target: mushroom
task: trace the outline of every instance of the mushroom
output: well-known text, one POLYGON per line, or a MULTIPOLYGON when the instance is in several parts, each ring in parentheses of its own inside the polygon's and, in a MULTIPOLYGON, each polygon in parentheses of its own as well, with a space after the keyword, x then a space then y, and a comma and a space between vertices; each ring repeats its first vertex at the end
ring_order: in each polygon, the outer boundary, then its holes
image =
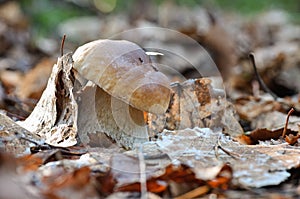
POLYGON ((150 59, 143 49, 134 43, 123 40, 97 40, 79 47, 73 54, 74 68, 81 76, 97 85, 95 96, 95 109, 100 129, 119 144, 127 148, 133 148, 138 144, 148 140, 148 134, 143 112, 149 112, 155 114, 163 114, 167 109, 169 105, 171 92, 169 79, 162 73, 157 70, 151 63, 150 59))

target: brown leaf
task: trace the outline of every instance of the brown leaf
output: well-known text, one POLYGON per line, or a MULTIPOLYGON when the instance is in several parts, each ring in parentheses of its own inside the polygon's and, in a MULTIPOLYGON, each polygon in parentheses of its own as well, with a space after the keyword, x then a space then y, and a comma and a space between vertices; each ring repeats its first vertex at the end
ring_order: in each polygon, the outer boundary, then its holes
POLYGON ((35 155, 26 155, 28 156, 24 156, 18 159, 20 165, 21 164, 22 166, 22 170, 25 172, 31 171, 35 171, 43 164, 43 160, 42 158, 35 155))
POLYGON ((61 179, 57 179, 50 187, 49 189, 52 190, 61 188, 66 187, 71 187, 75 189, 80 189, 90 182, 90 175, 91 169, 90 171, 89 167, 83 167, 71 173, 61 177, 61 179))
POLYGON ((100 194, 106 196, 114 192, 114 188, 115 188, 117 182, 116 181, 114 178, 112 173, 110 169, 109 171, 104 173, 105 174, 100 174, 100 175, 96 177, 97 184, 96 188, 100 194))
POLYGON ((95 197, 96 195, 96 191, 95 189, 90 182, 91 179, 90 174, 91 176, 91 171, 89 167, 83 167, 81 168, 71 172, 63 173, 59 176, 55 176, 57 175, 47 177, 43 180, 46 185, 46 187, 43 192, 44 197, 51 199, 54 198, 71 198, 78 199, 91 197, 95 197))
POLYGON ((165 173, 157 179, 159 179, 167 181, 173 181, 178 183, 182 183, 186 182, 191 183, 196 183, 201 184, 204 182, 200 179, 197 179, 194 172, 189 166, 185 165, 181 165, 177 166, 173 165, 170 165, 165 168, 165 173))
POLYGON ((276 131, 269 130, 265 128, 261 129, 257 129, 253 131, 249 134, 249 138, 251 139, 251 144, 258 144, 259 141, 264 141, 268 140, 275 139, 275 140, 280 138, 282 134, 283 128, 275 130, 276 131))
POLYGON ((274 111, 272 110, 277 110, 280 108, 280 104, 277 102, 272 100, 268 100, 257 98, 250 96, 248 97, 243 97, 236 100, 235 104, 237 112, 240 115, 241 119, 248 120, 246 121, 251 121, 255 118, 264 113, 274 111))
POLYGON ((228 189, 231 182, 233 176, 233 172, 232 168, 228 165, 224 165, 224 166, 221 170, 219 174, 217 175, 215 179, 209 180, 207 183, 210 187, 215 188, 220 188, 224 190, 228 189))
MULTIPOLYGON (((22 168, 22 162, 20 162, 20 159, 17 159, 13 156, 11 154, 0 152, 0 198, 5 198, 16 199, 20 198, 27 199, 35 199, 43 197, 38 193, 37 188, 32 186, 32 181, 31 180, 32 175, 27 173, 25 174, 24 170, 22 168)), ((27 164, 28 162, 24 163, 27 164)))
POLYGON ((297 143, 299 138, 300 138, 300 134, 295 135, 291 134, 287 135, 286 134, 285 141, 291 145, 293 145, 297 143))
MULTIPOLYGON (((152 180, 148 180, 146 184, 147 190, 148 192, 157 193, 161 193, 165 191, 166 191, 168 184, 166 182, 162 181, 158 181, 154 179, 152 180)), ((118 190, 115 191, 130 192, 141 192, 141 183, 137 183, 139 182, 135 183, 134 183, 122 186, 116 189, 118 190)))
POLYGON ((48 79, 50 75, 52 68, 52 67, 55 63, 54 60, 50 59, 44 58, 32 69, 28 72, 25 75, 19 83, 18 82, 17 89, 17 95, 22 99, 30 98, 39 99, 41 96, 43 91, 46 87, 48 79))

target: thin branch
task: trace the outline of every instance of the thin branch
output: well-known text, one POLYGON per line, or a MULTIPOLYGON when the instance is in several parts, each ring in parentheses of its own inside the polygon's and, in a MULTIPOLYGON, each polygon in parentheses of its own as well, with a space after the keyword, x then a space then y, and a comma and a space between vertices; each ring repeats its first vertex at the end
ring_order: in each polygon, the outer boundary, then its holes
POLYGON ((36 146, 40 146, 41 144, 33 140, 29 139, 25 137, 20 137, 20 139, 22 139, 28 142, 35 144, 36 146))
POLYGON ((64 52, 64 45, 66 37, 66 36, 64 33, 61 43, 61 49, 60 47, 61 56, 63 56, 64 52))
POLYGON ((249 55, 249 57, 252 63, 255 74, 258 81, 263 90, 271 95, 274 99, 275 100, 279 99, 278 98, 278 96, 269 89, 264 82, 259 74, 257 70, 257 67, 255 61, 255 57, 253 52, 252 51, 249 55))
POLYGON ((191 191, 177 197, 174 199, 179 199, 194 198, 202 196, 208 193, 210 190, 209 186, 205 185, 203 186, 201 186, 191 191))
POLYGON ((291 108, 288 113, 287 116, 285 124, 282 135, 283 139, 284 138, 286 134, 289 121, 289 119, 290 115, 294 112, 294 108, 291 108))
POLYGON ((220 149, 228 155, 235 159, 239 159, 241 156, 238 154, 234 152, 230 151, 226 149, 222 146, 220 140, 220 136, 217 141, 217 144, 215 146, 215 154, 217 159, 219 159, 219 156, 218 149, 220 149))
POLYGON ((140 171, 140 177, 141 193, 141 199, 146 199, 148 198, 147 189, 147 184, 146 171, 146 167, 144 158, 143 149, 143 145, 140 145, 140 146, 138 150, 138 155, 140 171))

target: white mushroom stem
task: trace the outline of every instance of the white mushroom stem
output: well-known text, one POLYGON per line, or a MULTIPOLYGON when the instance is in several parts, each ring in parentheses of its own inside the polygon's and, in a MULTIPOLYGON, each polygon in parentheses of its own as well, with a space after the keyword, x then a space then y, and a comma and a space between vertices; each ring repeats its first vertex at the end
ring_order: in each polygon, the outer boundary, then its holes
POLYGON ((129 105, 118 99, 113 97, 104 91, 99 87, 97 87, 95 97, 95 108, 100 129, 119 144, 126 148, 134 148, 140 144, 146 142, 149 138, 146 125, 144 119, 143 112, 129 105))

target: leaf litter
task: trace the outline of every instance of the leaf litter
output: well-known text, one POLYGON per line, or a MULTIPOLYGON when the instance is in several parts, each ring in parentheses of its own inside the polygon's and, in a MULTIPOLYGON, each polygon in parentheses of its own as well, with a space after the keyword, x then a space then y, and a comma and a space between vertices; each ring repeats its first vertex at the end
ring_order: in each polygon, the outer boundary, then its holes
MULTIPOLYGON (((13 56, 2 60, 1 70, 0 105, 5 111, 0 116, 0 144, 1 148, 0 159, 0 198, 7 198, 137 198, 145 196, 149 198, 188 198, 206 196, 216 196, 234 198, 237 191, 236 199, 241 197, 241 189, 246 190, 245 195, 254 197, 263 196, 267 198, 278 197, 278 191, 273 195, 267 196, 261 193, 272 186, 276 189, 283 187, 287 196, 299 197, 300 193, 297 175, 300 163, 299 150, 299 97, 281 98, 275 100, 261 93, 257 87, 248 63, 243 57, 245 52, 252 47, 244 41, 251 40, 256 47, 254 53, 257 58, 258 70, 267 85, 277 92, 273 84, 284 81, 284 89, 299 92, 296 67, 299 62, 299 48, 297 44, 299 36, 290 32, 297 32, 299 27, 291 25, 283 16, 278 24, 273 20, 248 23, 244 25, 238 24, 237 28, 222 27, 205 13, 199 11, 203 16, 198 22, 196 31, 185 23, 176 23, 176 29, 192 37, 222 57, 215 60, 223 67, 223 71, 236 64, 239 56, 239 70, 231 70, 232 74, 224 78, 231 83, 228 96, 233 99, 230 103, 220 91, 212 86, 210 78, 200 78, 172 85, 173 92, 172 105, 165 115, 146 114, 151 140, 136 148, 126 150, 118 145, 99 128, 95 107, 89 97, 95 93, 95 84, 79 78, 73 69, 71 56, 67 54, 60 58, 53 68, 47 87, 44 82, 42 87, 23 87, 18 82, 24 80, 31 82, 36 78, 39 82, 38 72, 29 73, 24 76, 18 70, 24 71, 28 70, 28 65, 21 64, 14 66, 14 62, 22 57, 28 57, 28 62, 33 63, 34 58, 20 48, 8 48, 12 41, 6 40, 0 48, 1 53, 9 50, 13 56), (25 98, 29 97, 38 98, 42 95, 41 99, 30 116, 25 122, 16 122, 6 116, 23 118, 28 115, 33 107, 25 98), (232 38, 227 32, 237 36, 237 32, 244 32, 243 42, 240 37, 232 38), (295 111, 286 123, 287 113, 292 107, 295 111), (221 31, 228 42, 222 42, 218 40, 221 31), (10 96, 16 87, 19 97, 10 96), (12 67, 19 67, 16 72, 11 72, 12 67), (243 125, 245 131, 250 130, 244 134, 239 122, 243 125), (273 37, 270 37, 268 31, 272 31, 273 37), (231 47, 238 49, 232 53, 231 47)), ((20 17, 19 12, 17 22, 5 17, 12 26, 22 26, 24 17, 20 17)), ((184 63, 180 63, 177 69, 189 73, 190 69, 184 63)), ((176 19, 169 15, 165 15, 165 24, 172 24, 176 19)), ((140 34, 140 39, 147 43, 146 33, 140 34)), ((19 9, 12 2, 8 9, 19 9)), ((143 27, 147 21, 139 21, 138 26, 143 27)), ((268 18, 273 13, 268 13, 262 19, 268 18)), ((120 23, 112 17, 111 23, 120 23)), ((46 79, 47 71, 41 70, 45 72, 42 79, 46 79)), ((181 44, 173 47, 181 49, 181 44)), ((52 65, 47 62, 41 65, 52 65)))

